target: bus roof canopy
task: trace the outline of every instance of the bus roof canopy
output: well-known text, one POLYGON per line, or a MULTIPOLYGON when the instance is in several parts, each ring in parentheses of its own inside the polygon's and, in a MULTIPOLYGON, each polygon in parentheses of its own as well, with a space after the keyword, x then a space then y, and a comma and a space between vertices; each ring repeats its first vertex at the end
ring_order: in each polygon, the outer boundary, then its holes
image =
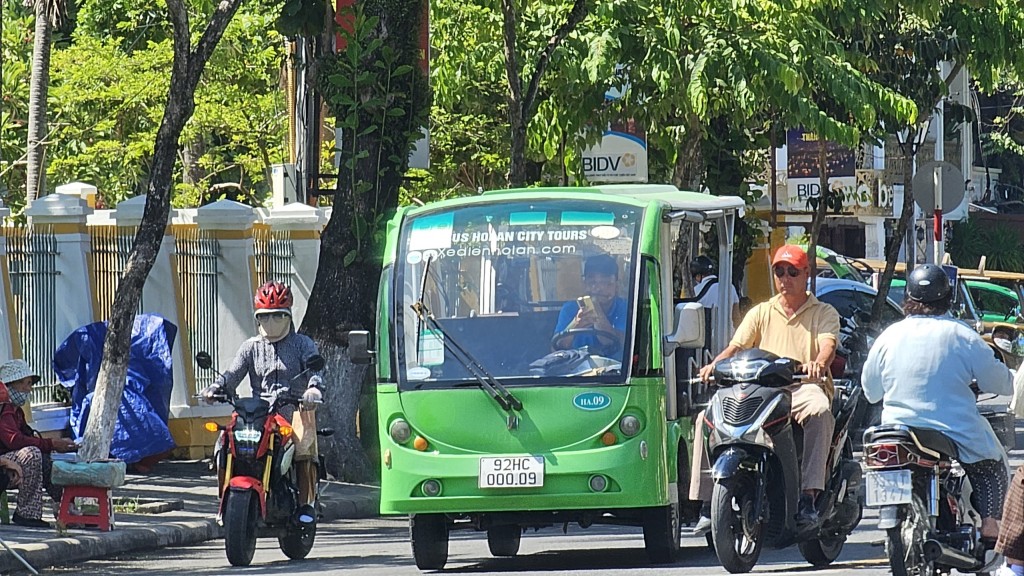
POLYGON ((742 198, 735 196, 718 196, 688 191, 680 191, 675 186, 668 184, 618 184, 614 185, 600 185, 593 187, 605 194, 630 197, 642 200, 661 200, 676 210, 698 210, 734 209, 742 210, 745 204, 742 198))

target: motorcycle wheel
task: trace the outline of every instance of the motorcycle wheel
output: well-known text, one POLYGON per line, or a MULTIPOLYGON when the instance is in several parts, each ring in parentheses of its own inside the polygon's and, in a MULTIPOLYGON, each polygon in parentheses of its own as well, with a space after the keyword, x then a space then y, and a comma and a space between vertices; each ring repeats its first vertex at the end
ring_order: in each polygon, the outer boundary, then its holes
POLYGON ((890 561, 890 565, 894 576, 933 576, 935 572, 934 562, 924 560, 923 549, 923 544, 929 529, 929 520, 924 505, 919 496, 915 494, 910 504, 901 506, 900 512, 902 519, 898 525, 886 530, 886 551, 890 561))
POLYGON ((750 571, 757 562, 762 546, 762 525, 758 520, 761 512, 754 509, 756 487, 751 476, 741 476, 736 478, 715 482, 712 501, 712 525, 711 532, 717 557, 725 569, 732 573, 745 573, 750 571))
POLYGON ((258 498, 255 492, 248 490, 243 491, 232 491, 228 494, 223 519, 225 538, 225 551, 229 563, 234 566, 250 566, 256 548, 257 530, 257 522, 259 518, 259 505, 258 498))
POLYGON ((316 523, 305 527, 292 525, 288 527, 286 533, 278 537, 280 547, 282 551, 289 559, 296 560, 304 559, 310 552, 314 544, 316 533, 316 523))
POLYGON ((410 516, 410 532, 413 554, 417 567, 421 570, 441 570, 447 562, 449 534, 446 518, 443 514, 415 514, 410 516))
POLYGON ((504 557, 517 556, 520 547, 522 531, 518 525, 503 525, 493 527, 487 530, 487 538, 489 550, 493 556, 504 557))
POLYGON ((801 554, 805 560, 815 567, 822 567, 830 565, 839 555, 843 548, 845 541, 845 536, 839 536, 834 538, 807 540, 799 543, 798 547, 801 554))

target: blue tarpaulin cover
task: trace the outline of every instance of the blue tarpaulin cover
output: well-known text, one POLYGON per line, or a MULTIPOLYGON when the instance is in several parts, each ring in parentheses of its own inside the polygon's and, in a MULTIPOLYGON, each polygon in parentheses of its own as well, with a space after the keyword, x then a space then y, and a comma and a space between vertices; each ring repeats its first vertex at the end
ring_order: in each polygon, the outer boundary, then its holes
MULTIPOLYGON (((167 424, 173 379, 172 347, 177 331, 177 326, 161 317, 151 314, 136 315, 131 341, 128 373, 111 447, 111 455, 130 464, 149 456, 165 452, 175 447, 167 424)), ((101 362, 103 343, 107 328, 105 322, 97 322, 76 329, 58 348, 53 358, 53 366, 61 385, 68 389, 72 399, 70 423, 75 439, 81 439, 85 431, 101 362)))

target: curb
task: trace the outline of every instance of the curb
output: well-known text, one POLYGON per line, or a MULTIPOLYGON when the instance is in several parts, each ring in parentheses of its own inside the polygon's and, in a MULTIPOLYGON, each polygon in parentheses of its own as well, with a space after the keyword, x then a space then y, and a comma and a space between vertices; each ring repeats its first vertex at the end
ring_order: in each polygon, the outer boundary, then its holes
POLYGON ((371 518, 379 516, 379 497, 375 495, 364 497, 350 497, 335 500, 329 499, 322 503, 321 521, 330 521, 340 519, 358 519, 371 518))
MULTIPOLYGON (((66 565, 120 553, 144 549, 148 550, 170 546, 189 545, 220 537, 223 531, 214 519, 172 522, 117 529, 101 536, 79 535, 49 539, 35 543, 18 545, 15 549, 27 562, 37 569, 58 565, 66 565)), ((0 554, 0 573, 8 573, 18 570, 24 571, 24 567, 11 553, 0 554)))
MULTIPOLYGON (((110 533, 88 534, 51 538, 33 543, 19 544, 13 547, 18 554, 37 570, 59 565, 70 565, 75 563, 138 550, 152 550, 170 546, 185 546, 223 537, 223 530, 213 518, 199 520, 162 522, 124 527, 115 527, 110 533)), ((350 495, 337 499, 326 499, 322 504, 322 523, 340 519, 358 519, 378 516, 379 506, 378 495, 368 496, 350 495)), ((0 550, 0 575, 15 572, 26 573, 25 567, 11 554, 0 550)))

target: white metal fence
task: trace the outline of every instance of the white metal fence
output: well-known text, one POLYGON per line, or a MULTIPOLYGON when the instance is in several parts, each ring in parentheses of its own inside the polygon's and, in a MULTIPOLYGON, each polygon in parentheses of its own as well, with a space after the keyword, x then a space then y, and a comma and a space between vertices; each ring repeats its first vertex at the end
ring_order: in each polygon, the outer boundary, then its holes
POLYGON ((4 227, 6 240, 12 292, 15 306, 13 313, 19 328, 22 356, 41 377, 41 383, 33 388, 31 400, 34 404, 54 402, 54 392, 58 386, 52 366, 53 354, 64 336, 57 334, 56 317, 58 298, 91 298, 87 285, 80 293, 57 295, 56 290, 56 277, 61 273, 57 268, 58 244, 51 228, 46 226, 37 226, 33 229, 20 227, 4 227))

